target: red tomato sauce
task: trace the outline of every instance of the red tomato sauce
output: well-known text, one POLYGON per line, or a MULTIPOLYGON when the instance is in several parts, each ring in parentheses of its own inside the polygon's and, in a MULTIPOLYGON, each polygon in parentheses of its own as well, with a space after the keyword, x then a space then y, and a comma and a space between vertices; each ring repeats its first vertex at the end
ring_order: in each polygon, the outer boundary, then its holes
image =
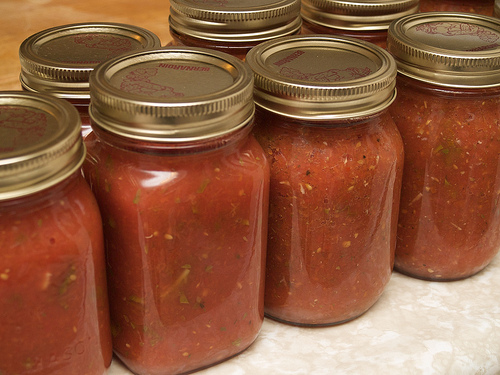
POLYGON ((320 123, 306 122, 259 111, 255 131, 257 138, 267 152, 271 167, 270 203, 265 305, 265 313, 274 319, 301 325, 328 325, 351 320, 368 310, 379 298, 390 278, 394 259, 395 238, 403 159, 403 147, 400 135, 387 111, 370 118, 354 120, 337 126, 321 127, 320 123))
POLYGON ((385 49, 386 49, 387 45, 387 29, 379 30, 352 30, 329 27, 317 24, 304 20, 302 27, 302 34, 329 34, 348 37, 351 37, 367 41, 385 49))
MULTIPOLYGON (((269 174, 269 167, 262 149, 253 137, 240 139, 220 148, 192 154, 166 154, 137 152, 110 146, 96 138, 97 129, 86 138, 90 157, 83 166, 101 207, 103 215, 107 253, 113 340, 115 351, 128 367, 136 373, 159 374, 188 372, 217 363, 241 352, 255 340, 263 321, 264 273, 269 174)), ((99 137, 107 135, 101 131, 99 137)))
POLYGON ((230 54, 244 61, 249 50, 259 44, 259 41, 251 42, 234 42, 234 43, 218 41, 206 40, 181 34, 170 28, 170 34, 173 40, 167 46, 182 46, 199 47, 211 49, 230 54))
POLYGON ((66 181, 34 195, 0 203, 0 374, 10 375, 23 374, 52 375, 103 375, 111 362, 112 354, 101 219, 96 201, 79 171, 66 181))
POLYGON ((405 142, 405 161, 395 266, 398 271, 424 279, 439 280, 448 280, 464 278, 477 273, 489 263, 498 251, 500 240, 500 173, 500 93, 498 88, 464 91, 429 86, 401 76, 398 85, 398 97, 390 110, 405 142))
POLYGON ((494 4, 494 0, 470 0, 466 1, 452 0, 420 0, 419 8, 420 12, 430 12, 434 11, 451 12, 473 13, 491 16, 493 15, 494 4))
POLYGON ((81 100, 73 99, 68 99, 69 102, 73 104, 78 111, 81 121, 82 135, 84 139, 88 133, 92 131, 90 118, 89 111, 90 98, 88 99, 79 99, 81 100))

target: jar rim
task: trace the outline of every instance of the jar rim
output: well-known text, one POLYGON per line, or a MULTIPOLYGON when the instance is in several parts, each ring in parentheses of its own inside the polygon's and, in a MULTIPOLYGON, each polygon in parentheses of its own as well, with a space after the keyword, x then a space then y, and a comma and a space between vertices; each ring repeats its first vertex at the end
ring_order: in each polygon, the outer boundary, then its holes
POLYGON ((171 29, 180 34, 203 40, 231 43, 254 43, 300 32, 302 21, 300 15, 300 0, 258 0, 215 2, 198 2, 191 0, 170 0, 170 6, 169 25, 171 29))
POLYGON ((198 139, 210 139, 226 134, 246 125, 253 118, 254 106, 252 98, 253 76, 247 64, 234 56, 218 51, 195 47, 175 46, 127 54, 110 60, 98 66, 90 76, 91 102, 89 112, 94 126, 100 127, 120 136, 154 142, 188 142, 198 139))
POLYGON ((320 25, 325 27, 346 30, 366 31, 387 30, 391 22, 406 15, 418 12, 419 6, 419 0, 372 0, 368 1, 350 0, 301 0, 301 15, 303 19, 311 23, 320 25))
POLYGON ((329 35, 310 34, 281 38, 260 44, 248 53, 247 60, 255 75, 255 88, 254 97, 256 104, 269 110, 286 116, 305 119, 340 119, 354 116, 359 117, 367 116, 381 111, 389 106, 395 98, 396 63, 390 54, 382 48, 370 43, 354 38, 329 35))
POLYGON ((11 199, 32 194, 48 188, 64 180, 79 169, 84 160, 86 152, 81 133, 81 119, 75 107, 65 100, 55 98, 46 94, 12 91, 0 92, 0 132, 2 136, 0 142, 0 200, 11 199))
POLYGON ((396 59, 399 73, 423 81, 443 86, 469 88, 492 87, 500 85, 500 20, 492 17, 474 14, 446 12, 427 12, 404 17, 393 22, 388 30, 387 49, 396 59))
POLYGON ((89 76, 93 69, 102 62, 113 56, 136 49, 145 49, 161 47, 160 39, 154 33, 141 27, 119 23, 105 22, 107 23, 94 22, 90 23, 77 23, 58 26, 39 31, 25 39, 21 44, 19 50, 19 55, 21 67, 20 80, 22 86, 25 90, 35 92, 47 92, 54 96, 69 99, 89 99, 89 76))

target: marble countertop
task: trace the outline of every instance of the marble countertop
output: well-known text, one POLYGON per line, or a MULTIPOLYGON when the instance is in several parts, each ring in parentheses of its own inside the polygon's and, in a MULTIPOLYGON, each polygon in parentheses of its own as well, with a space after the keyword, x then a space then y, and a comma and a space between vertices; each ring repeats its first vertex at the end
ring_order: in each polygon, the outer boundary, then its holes
MULTIPOLYGON (((420 375, 500 375, 500 256, 497 256, 487 268, 478 274, 465 280, 450 282, 429 282, 394 273, 384 293, 377 303, 362 316, 350 322, 338 326, 318 328, 304 328, 291 326, 266 319, 259 336, 252 346, 237 357, 197 373, 201 375, 279 375, 330 375, 377 374, 420 375)), ((108 375, 132 375, 118 360, 114 360, 108 375)))
MULTIPOLYGON (((488 267, 480 273, 466 280, 451 282, 430 282, 415 279, 395 273, 380 300, 364 315, 348 323, 328 328, 298 328, 266 319, 259 336, 253 345, 237 357, 197 373, 205 375, 336 374, 430 375, 435 374, 466 375, 500 375, 500 254, 488 267)), ((18 55, 19 44, 29 35, 49 27, 76 22, 120 22, 141 26, 157 34, 165 45, 170 39, 168 28, 169 1, 165 0, 108 0, 104 2, 100 0, 1 0, 0 8, 0 90, 18 90, 20 66, 18 55)), ((118 360, 114 360, 107 375, 127 375, 131 374, 118 360)))

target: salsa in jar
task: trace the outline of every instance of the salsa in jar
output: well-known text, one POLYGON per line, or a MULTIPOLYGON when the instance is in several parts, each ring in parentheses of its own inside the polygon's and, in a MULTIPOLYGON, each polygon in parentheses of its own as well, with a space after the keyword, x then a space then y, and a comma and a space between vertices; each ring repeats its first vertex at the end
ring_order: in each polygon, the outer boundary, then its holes
POLYGON ((404 274, 428 280, 454 280, 469 277, 484 268, 497 253, 500 245, 500 174, 500 21, 490 17, 461 14, 452 15, 436 13, 406 17, 397 22, 390 28, 388 49, 396 58, 399 71, 397 82, 398 96, 391 109, 391 113, 402 135, 405 146, 405 162, 396 251, 395 268, 404 274))
POLYGON ((112 354, 102 226, 100 214, 96 201, 80 170, 85 154, 77 111, 67 102, 44 95, 15 92, 0 93, 0 327, 0 374, 72 375, 104 375, 111 362, 112 354))
POLYGON ((99 63, 123 53, 152 48, 160 47, 160 39, 150 31, 136 26, 116 23, 78 23, 58 26, 40 31, 25 39, 20 46, 19 53, 21 65, 20 81, 24 90, 34 92, 46 93, 58 98, 66 99, 76 107, 81 116, 82 132, 84 138, 91 130, 90 120, 88 109, 90 101, 89 84, 89 76, 92 71, 99 63))
POLYGON ((263 44, 250 51, 247 60, 255 75, 256 124, 254 133, 264 149, 270 162, 271 175, 267 264, 266 271, 265 312, 270 318, 295 325, 320 326, 337 324, 351 320, 366 312, 379 298, 391 276, 394 258, 396 228, 403 163, 403 146, 400 134, 387 110, 395 95, 396 66, 390 55, 381 48, 362 40, 324 35, 310 35, 285 38, 263 44))
POLYGON ((211 1, 183 0, 170 0, 169 28, 172 39, 171 45, 201 47, 213 49, 233 55, 243 60, 250 49, 264 41, 288 35, 300 33, 302 21, 300 15, 300 0, 233 0, 211 1))
POLYGON ((387 30, 391 22, 405 15, 418 12, 419 0, 371 0, 357 1, 351 0, 347 1, 331 0, 301 0, 301 16, 303 20, 302 31, 303 34, 330 34, 358 38, 375 44, 386 49, 387 30))
POLYGON ((189 372, 215 364, 244 351, 256 338, 263 322, 264 275, 268 206, 269 168, 264 152, 250 132, 253 124, 252 73, 242 61, 228 54, 197 48, 172 47, 121 57, 102 64, 91 77, 91 114, 94 131, 87 137, 88 157, 83 169, 100 205, 103 217, 107 257, 113 340, 115 353, 135 374, 172 374, 189 372))
POLYGON ((492 0, 430 0, 420 0, 420 12, 431 12, 435 11, 446 12, 456 12, 480 14, 482 15, 491 16, 493 15, 494 5, 494 1, 492 0))

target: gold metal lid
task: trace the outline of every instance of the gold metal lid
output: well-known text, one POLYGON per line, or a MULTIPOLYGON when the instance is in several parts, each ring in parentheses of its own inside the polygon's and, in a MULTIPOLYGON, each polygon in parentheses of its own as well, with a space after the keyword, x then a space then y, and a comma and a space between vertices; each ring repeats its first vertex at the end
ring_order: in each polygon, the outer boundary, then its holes
POLYGON ((133 53, 110 60, 98 66, 90 77, 91 91, 90 115, 97 126, 124 137, 155 142, 184 142, 212 138, 226 134, 246 125, 253 119, 254 105, 252 98, 253 76, 248 66, 241 60, 228 54, 212 50, 192 47, 170 47, 160 49, 133 53))
POLYGON ((447 87, 468 88, 491 87, 500 85, 500 20, 493 17, 483 16, 475 14, 459 13, 429 12, 404 17, 391 24, 388 33, 387 49, 395 57, 399 73, 419 80, 447 87))
POLYGON ((340 119, 365 116, 377 113, 391 104, 395 96, 396 65, 392 57, 383 49, 370 43, 358 39, 328 35, 299 35, 301 36, 286 37, 263 43, 253 48, 249 53, 246 60, 255 73, 255 86, 254 97, 256 104, 273 112, 292 117, 306 119, 340 119))
POLYGON ((21 66, 20 82, 26 90, 36 92, 45 92, 55 96, 70 99, 89 99, 89 75, 96 65, 108 59, 127 52, 160 47, 160 40, 156 35, 149 31, 139 27, 129 25, 113 23, 81 23, 55 27, 41 31, 25 39, 21 45, 19 51, 21 66))
POLYGON ((6 200, 31 194, 55 185, 65 179, 80 167, 85 157, 85 148, 82 141, 80 116, 75 108, 67 101, 44 94, 12 91, 14 92, 0 92, 0 200, 6 200))
POLYGON ((181 34, 201 39, 224 42, 257 42, 300 32, 302 21, 300 15, 300 0, 211 0, 202 2, 194 0, 171 0, 169 23, 171 28, 181 34))
POLYGON ((406 15, 418 12, 419 6, 419 0, 360 0, 356 1, 338 0, 302 0, 302 6, 301 15, 304 20, 327 27, 349 30, 387 30, 391 22, 406 15))

